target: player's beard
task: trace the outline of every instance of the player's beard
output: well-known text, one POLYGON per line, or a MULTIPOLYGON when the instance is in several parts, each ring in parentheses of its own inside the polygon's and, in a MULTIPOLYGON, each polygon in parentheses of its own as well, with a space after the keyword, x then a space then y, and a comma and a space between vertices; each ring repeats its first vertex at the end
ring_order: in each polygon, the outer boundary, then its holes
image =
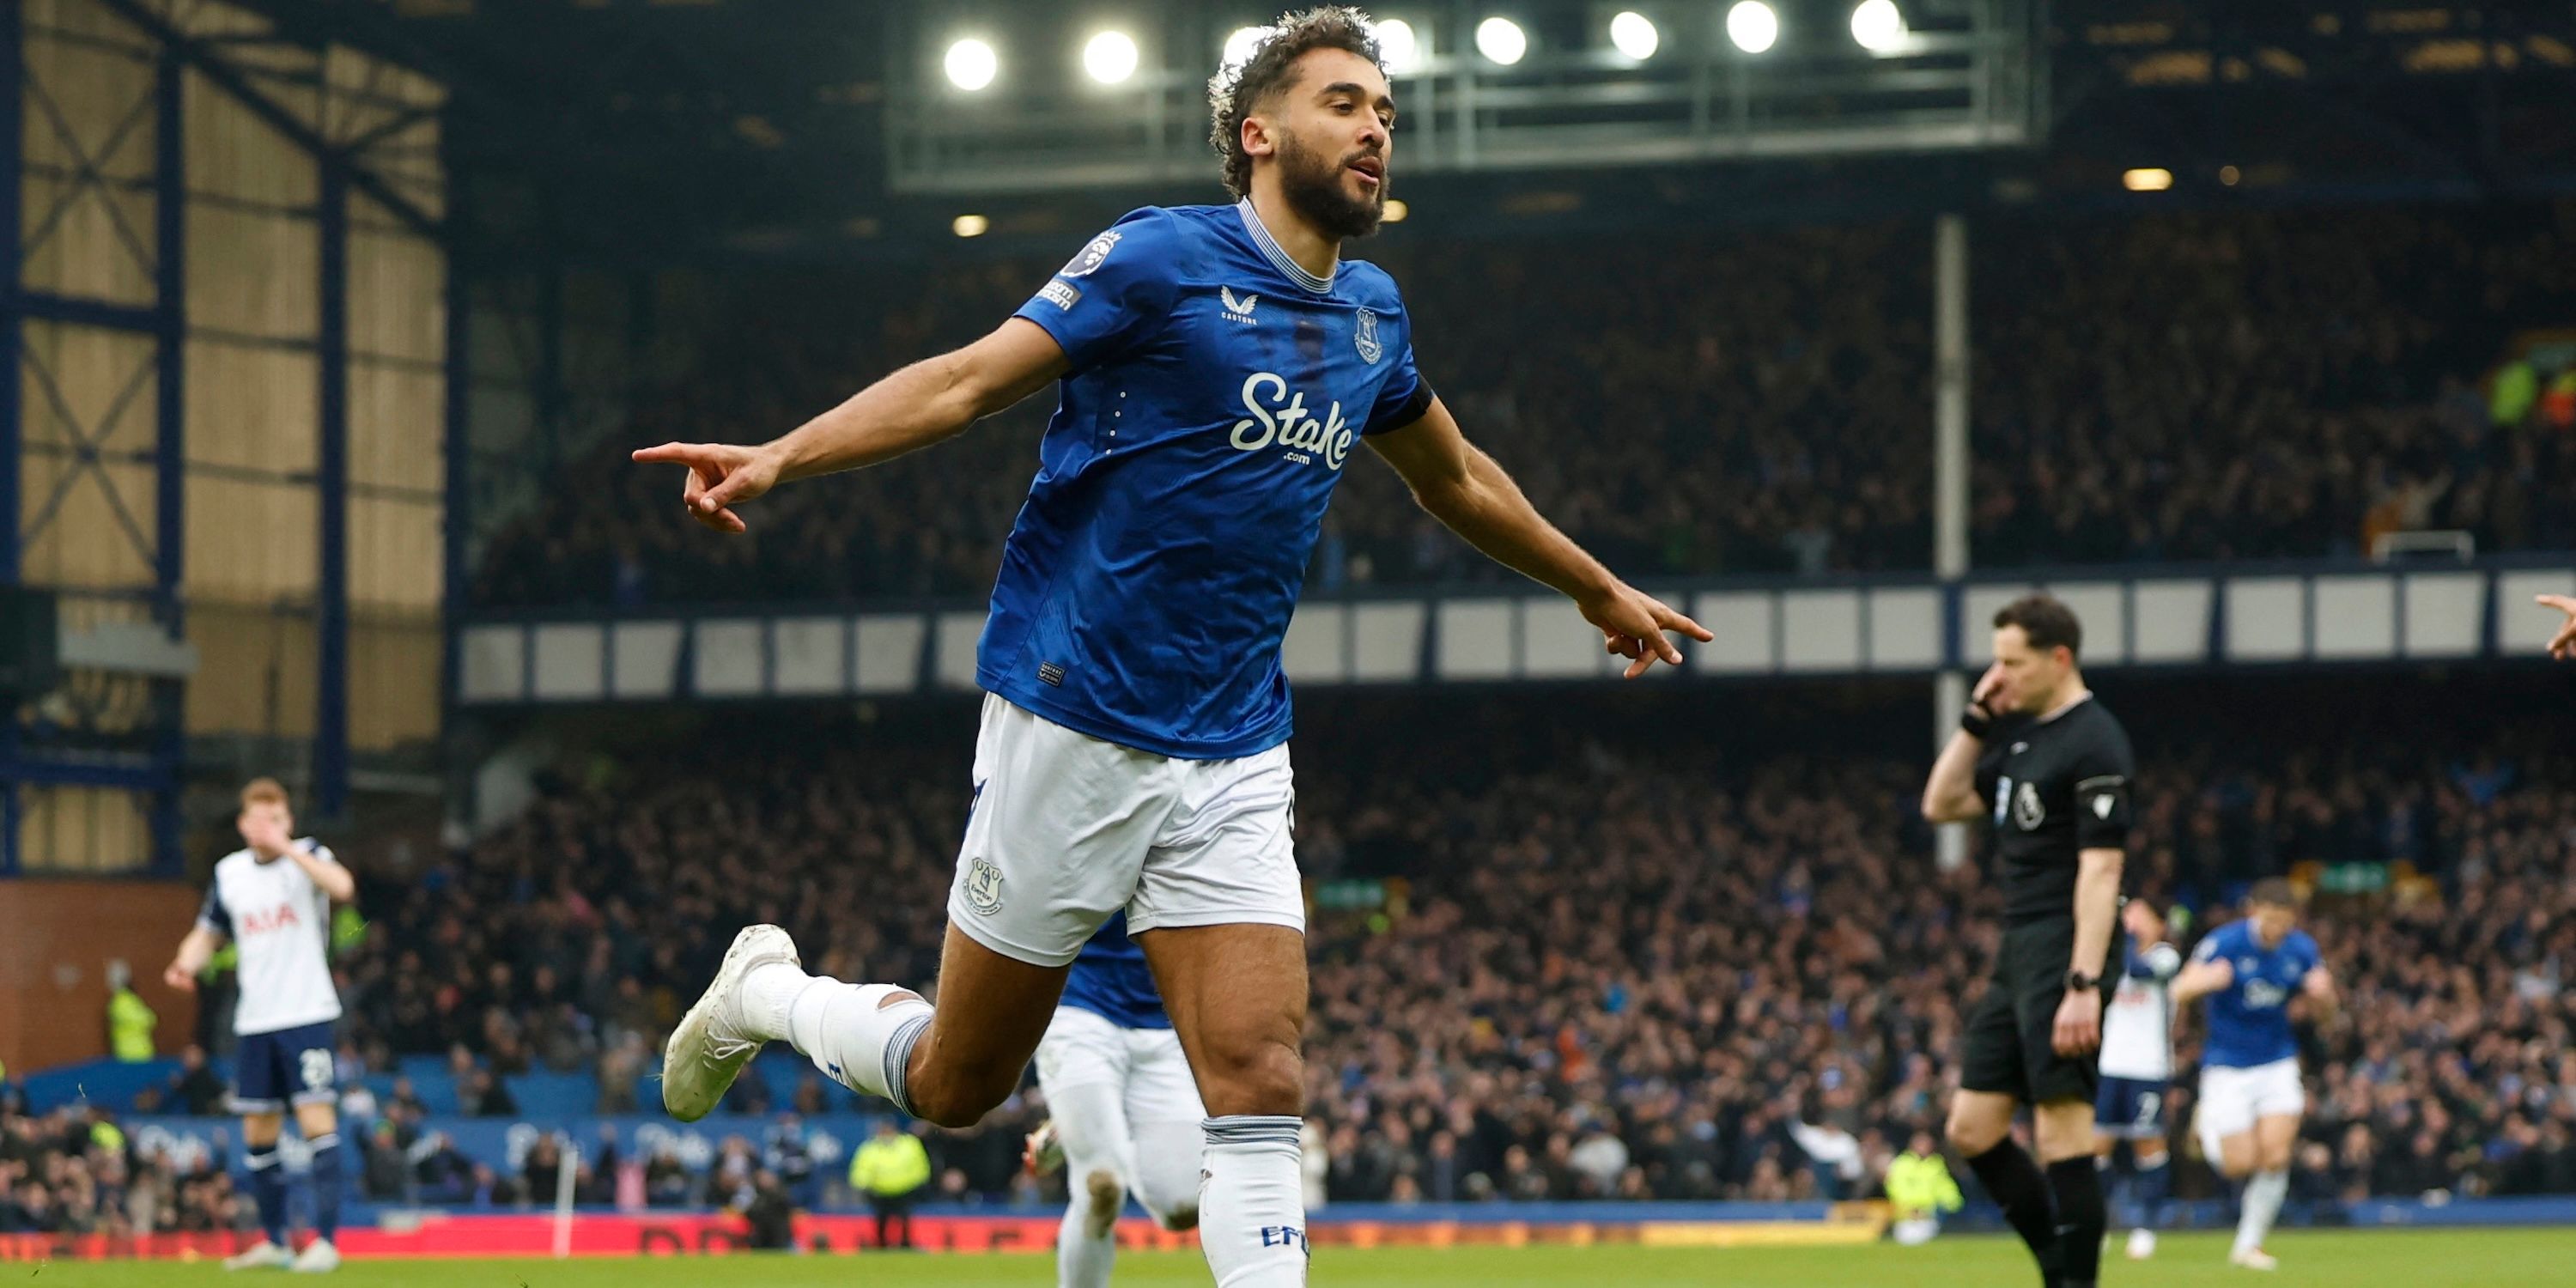
POLYGON ((1345 189, 1342 177, 1348 165, 1363 153, 1330 160, 1304 146, 1292 131, 1282 136, 1280 153, 1282 193, 1291 208, 1321 233, 1336 239, 1367 236, 1377 230, 1383 216, 1384 178, 1370 195, 1354 199, 1345 189))

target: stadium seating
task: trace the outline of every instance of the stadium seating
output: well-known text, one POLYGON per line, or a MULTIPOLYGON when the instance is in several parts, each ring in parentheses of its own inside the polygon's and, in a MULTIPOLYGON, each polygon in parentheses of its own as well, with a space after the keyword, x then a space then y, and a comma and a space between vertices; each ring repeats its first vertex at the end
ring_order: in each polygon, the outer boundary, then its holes
MULTIPOLYGON (((2473 387, 2519 328, 2571 322, 2554 224, 2564 204, 1991 221, 1979 226, 1974 302, 1975 549, 1980 566, 2363 554, 2378 533, 2411 527, 2466 530, 2482 551, 2576 547, 2576 435, 2548 427, 2538 405, 2499 425, 2473 387)), ((1406 284, 1426 375, 1550 517, 1630 576, 1914 570, 1930 564, 1929 236, 1917 225, 1860 225, 1557 244, 1369 246, 1406 284)), ((695 373, 561 469, 538 503, 491 533, 474 588, 487 607, 983 595, 1050 400, 1041 396, 979 430, 987 450, 937 452, 762 500, 749 537, 723 542, 672 518, 669 477, 625 464, 628 448, 669 438, 760 438, 784 431, 899 362, 971 339, 1017 306, 1054 262, 990 261, 926 284, 878 273, 863 292, 761 280, 695 373), (851 298, 902 301, 853 317, 851 298)), ((1505 575, 1415 511, 1389 470, 1352 466, 1309 575, 1316 587, 1501 580, 1505 575)))
MULTIPOLYGON (((1872 1167, 1940 1117, 1952 1038, 1992 937, 1992 892, 1974 868, 1941 875, 1913 807, 1923 763, 1866 745, 1920 719, 1914 708, 1701 685, 1564 702, 1415 694, 1310 698, 1301 740, 1301 858, 1317 892, 1309 1095, 1334 1201, 1808 1198, 1863 1192, 1873 1181, 1809 1165, 1812 1132, 1848 1133, 1872 1167), (1646 711, 1660 722, 1651 748, 1625 736, 1646 711)), ((441 1121, 562 1127, 650 1109, 660 1034, 741 922, 772 919, 795 929, 814 968, 844 977, 931 978, 963 790, 969 722, 933 703, 865 726, 784 712, 758 732, 650 749, 553 787, 513 822, 419 873, 371 874, 360 898, 377 927, 343 963, 351 1006, 343 1065, 364 1068, 366 1137, 394 1181, 467 1203, 524 1196, 504 1157, 436 1162, 441 1121), (467 1081, 498 1068, 507 1110, 468 1103, 467 1081)), ((2307 1036, 2319 1101, 2298 1159, 2306 1201, 2385 1195, 2559 1192, 2576 1186, 2576 1007, 2562 983, 2576 952, 2576 901, 2562 875, 2576 801, 2566 759, 2515 713, 2536 699, 2530 680, 2381 685, 2371 705, 2335 704, 2338 679, 2218 682, 2139 673, 2102 680, 2145 755, 2129 885, 2201 930, 2253 878, 2299 872, 2314 888, 2314 926, 2350 997, 2345 1020, 2307 1036)), ((949 1197, 1021 1195, 1016 1141, 1045 1111, 1033 1093, 934 1147, 949 1197)), ((728 1101, 728 1134, 754 1135, 769 1115, 873 1112, 786 1050, 769 1050, 728 1101)), ((80 1087, 103 1109, 169 1067, 58 1072, 32 1084, 40 1113, 80 1087)), ((672 1156, 657 1194, 702 1198, 709 1157, 672 1156)), ((25 1139, 79 1129, 76 1107, 5 1126, 25 1139)), ((2182 1197, 2214 1193, 2207 1169, 2189 1163, 2182 1197)), ((211 1176, 192 1182, 200 1206, 223 1198, 211 1176)))

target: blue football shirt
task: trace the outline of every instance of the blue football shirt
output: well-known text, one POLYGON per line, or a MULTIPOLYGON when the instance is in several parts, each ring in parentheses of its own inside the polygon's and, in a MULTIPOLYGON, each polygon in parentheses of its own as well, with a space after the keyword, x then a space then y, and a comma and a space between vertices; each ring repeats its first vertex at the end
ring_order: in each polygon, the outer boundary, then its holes
POLYGON ((2291 930, 2278 946, 2266 949, 2256 936, 2250 918, 2220 928, 2202 940, 2193 953, 2194 962, 2228 960, 2234 973, 2231 985, 2206 998, 2207 1035, 2202 1061, 2205 1066, 2247 1068, 2296 1058, 2297 1045, 2286 1007, 2308 974, 2322 958, 2314 939, 2304 931, 2291 930))
POLYGON ((1292 731, 1289 692, 1279 653, 1324 511, 1360 437, 1417 421, 1431 399, 1415 369, 1409 323, 1391 278, 1370 263, 1345 260, 1328 279, 1306 273, 1269 237, 1248 203, 1136 210, 1094 239, 1015 314, 1049 331, 1071 361, 1040 449, 1039 470, 1008 540, 978 653, 978 685, 1055 723, 1122 745, 1174 757, 1212 759, 1252 755, 1285 741, 1292 731))
POLYGON ((1061 997, 1061 1005, 1089 1011, 1125 1029, 1168 1029, 1173 1027, 1142 951, 1128 935, 1124 911, 1114 914, 1083 946, 1074 961, 1061 997))

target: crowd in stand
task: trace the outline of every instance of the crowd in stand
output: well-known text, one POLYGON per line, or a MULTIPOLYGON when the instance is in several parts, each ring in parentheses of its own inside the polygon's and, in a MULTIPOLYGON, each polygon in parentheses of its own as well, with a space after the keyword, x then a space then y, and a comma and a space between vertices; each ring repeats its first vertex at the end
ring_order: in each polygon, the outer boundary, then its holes
MULTIPOLYGON (((1318 941, 1310 1095, 1329 1139, 1330 1193, 1352 1199, 1809 1197, 1857 1194, 1917 1132, 1938 1132, 1961 1018, 1997 933, 1988 887, 1972 873, 1938 877, 1909 813, 1920 765, 1780 764, 1720 792, 1703 775, 1604 757, 1586 772, 1519 774, 1442 808, 1401 803, 1377 819, 1416 856, 1409 912, 1380 931, 1345 926, 1318 941), (1849 1156, 1843 1173, 1813 1163, 1849 1156)), ((2222 896, 2255 876, 2331 862, 2423 874, 2373 895, 2321 895, 2311 922, 2348 993, 2344 1016, 2303 1035, 2319 1099, 2298 1173, 2311 1197, 2565 1191, 2576 1178, 2576 1012, 2558 985, 2576 958, 2576 903, 2564 874, 2576 833, 2576 783, 2534 743, 2503 759, 2380 764, 2339 756, 2252 771, 2202 755, 2146 762, 2131 891, 2224 915, 2222 896)), ((2174 1146, 2186 1157, 2194 1035, 2185 1037, 2174 1146)))
MULTIPOLYGON (((1914 809, 1922 763, 1808 735, 1721 692, 1539 706, 1421 696, 1310 700, 1301 759, 1300 862, 1318 883, 1308 1086, 1317 1184, 1328 1201, 1805 1197, 1865 1194, 1889 1157, 1941 1121, 1960 1027, 1998 933, 1994 893, 1975 865, 1944 874, 1914 809)), ((2188 943, 2254 878, 2287 872, 2313 883, 2309 921, 2347 998, 2336 1018, 2301 1029, 2313 1102, 2294 1177, 2307 1198, 2576 1191, 2576 883, 2576 773, 2545 739, 2514 729, 2515 698, 2396 688, 2368 709, 2331 710, 2317 691, 2248 700, 2200 687, 2137 693, 2128 708, 2143 762, 2128 890, 2173 908, 2188 943)), ((359 857, 369 933, 338 962, 347 1003, 343 1083, 402 1054, 446 1053, 467 1114, 515 1115, 496 1073, 597 1070, 602 1113, 651 1108, 651 1053, 744 922, 790 927, 814 970, 844 978, 932 981, 965 784, 964 723, 935 713, 793 730, 793 756, 732 742, 581 767, 502 829, 412 870, 359 857)), ((113 1224, 199 1229, 240 1219, 230 1180, 203 1159, 172 1160, 70 1113, 0 1119, 0 1229, 113 1224)), ((402 1083, 387 1097, 353 1091, 344 1129, 364 1142, 363 1191, 382 1200, 471 1204, 549 1203, 560 1164, 545 1146, 515 1160, 466 1157, 402 1083)), ((761 1139, 726 1139, 711 1161, 612 1137, 585 1151, 576 1188, 598 1203, 728 1204, 772 1173, 810 1200, 830 1173, 789 1117, 761 1139)), ((964 1202, 1028 1197, 1017 1145, 1045 1108, 1029 1089, 973 1132, 932 1134, 937 1194, 964 1202)), ((783 1104, 746 1078, 727 1108, 774 1115, 854 1106, 847 1093, 809 1076, 783 1104)), ((2187 1160, 2195 1027, 2184 1025, 2173 1143, 2187 1160)), ((206 1108, 211 1080, 194 1056, 171 1087, 169 1108, 206 1108)), ((2216 1192, 2204 1167, 2180 1173, 2184 1198, 2216 1192)), ((1839 725, 1895 720, 1845 709, 1839 725)))
POLYGON ((239 1192, 224 1159, 211 1152, 195 1152, 184 1158, 140 1146, 104 1110, 64 1107, 40 1116, 23 1112, 26 1106, 0 1094, 0 1236, 15 1234, 140 1236, 164 1232, 193 1233, 236 1230, 253 1224, 249 1196, 239 1192))
MULTIPOLYGON (((1360 908, 1317 911, 1309 1095, 1332 1199, 1783 1197, 1852 1190, 1943 1112, 1958 1025, 1997 933, 1991 891, 1975 867, 1940 874, 1914 808, 1921 763, 1811 748, 1759 758, 1691 740, 1649 756, 1532 713, 1312 716, 1301 742, 1301 864, 1360 908), (1366 729, 1441 727, 1438 739, 1390 747, 1366 729), (1849 1177, 1811 1164, 1817 1156, 1854 1158, 1849 1177)), ((2312 923, 2350 999, 2340 1018, 2306 1036, 2318 1104, 2299 1174, 2312 1195, 2566 1189, 2576 1162, 2576 1013, 2560 983, 2576 962, 2576 898, 2563 875, 2576 835, 2576 781, 2545 746, 2507 732, 2435 744, 2309 720, 2297 754, 2242 733, 2149 730, 2128 886, 2202 931, 2253 878, 2294 871, 2319 883, 2312 923)), ((386 1067, 396 1053, 451 1052, 469 1112, 512 1113, 477 1097, 496 1071, 597 1068, 604 1111, 632 1110, 659 1039, 744 922, 775 921, 795 932, 813 969, 846 979, 932 980, 965 778, 955 721, 921 731, 861 728, 799 740, 841 748, 781 758, 724 746, 702 759, 598 765, 583 783, 559 782, 517 821, 423 871, 369 880, 369 946, 344 959, 351 1064, 386 1067)), ((368 1138, 406 1158, 412 1190, 474 1198, 552 1193, 422 1144, 421 1109, 397 1091, 368 1138)), ((1032 1094, 1005 1106, 982 1131, 934 1137, 942 1187, 953 1198, 1011 1193, 1019 1137, 1044 1111, 1032 1094)), ((852 1102, 811 1076, 786 1104, 746 1079, 729 1108, 812 1113, 852 1102)), ((704 1201, 711 1185, 673 1158, 645 1158, 647 1201, 704 1201)), ((2176 1140, 2187 1156, 2189 1037, 2176 1140)), ((744 1145, 775 1169, 777 1140, 744 1145)))
MULTIPOLYGON (((2473 387, 2517 328, 2567 323, 2576 203, 2077 218, 1998 216, 1978 226, 1973 293, 1973 543, 1981 565, 2362 554, 2389 530, 2459 529, 2485 550, 2576 547, 2576 436, 2532 407, 2501 422, 2473 387)), ((1424 375, 1549 516, 1631 577, 1923 569, 1930 559, 1931 238, 1919 225, 1859 225, 1609 239, 1446 241, 1396 234, 1361 248, 1405 284, 1424 375)), ((990 260, 842 282, 762 283, 686 376, 638 403, 631 423, 555 470, 540 502, 490 534, 475 585, 484 604, 525 605, 984 594, 1033 465, 1045 394, 975 431, 985 448, 943 450, 760 501, 749 536, 726 541, 678 520, 670 472, 628 466, 628 448, 669 438, 756 441, 783 432, 896 364, 971 340, 1025 300, 1053 263, 990 260)), ((1391 470, 1353 463, 1309 573, 1316 586, 1442 582, 1503 576, 1409 504, 1391 470)))
POLYGON ((2466 530, 2484 551, 2576 547, 2576 435, 2525 409, 2499 416, 2473 386, 2517 327, 2559 323, 2576 276, 2561 248, 2576 234, 2576 204, 2542 209, 2409 209, 2176 216, 1990 229, 2022 250, 1979 259, 1973 501, 1978 562, 2013 564, 2367 554, 2375 535, 2409 528, 2466 530))

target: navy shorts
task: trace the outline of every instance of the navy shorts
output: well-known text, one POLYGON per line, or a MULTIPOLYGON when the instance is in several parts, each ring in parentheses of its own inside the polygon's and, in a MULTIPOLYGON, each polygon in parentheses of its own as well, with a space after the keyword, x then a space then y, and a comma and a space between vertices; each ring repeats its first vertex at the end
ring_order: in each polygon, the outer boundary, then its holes
POLYGON ((2160 1139, 2166 1134, 2166 1111, 2169 1098, 2169 1083, 2161 1080, 2121 1078, 2107 1075, 2102 1077, 2096 1105, 2096 1131, 2102 1135, 2125 1140, 2160 1139))
POLYGON ((333 1025, 324 1022, 264 1033, 241 1035, 237 1052, 233 1111, 244 1114, 281 1112, 290 1104, 330 1103, 336 1101, 333 1025))

